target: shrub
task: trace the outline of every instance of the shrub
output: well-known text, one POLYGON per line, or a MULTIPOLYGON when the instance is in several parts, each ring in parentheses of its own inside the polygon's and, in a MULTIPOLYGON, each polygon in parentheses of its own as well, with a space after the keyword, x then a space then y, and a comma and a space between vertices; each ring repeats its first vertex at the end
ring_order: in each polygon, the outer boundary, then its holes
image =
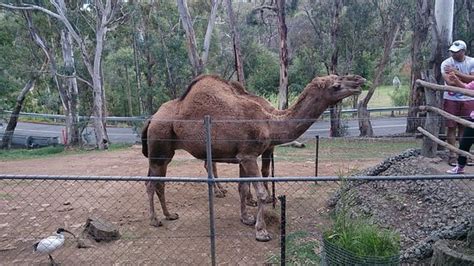
POLYGON ((401 86, 397 89, 392 90, 394 91, 389 92, 389 95, 394 106, 403 106, 408 105, 409 95, 409 88, 406 86, 401 86))

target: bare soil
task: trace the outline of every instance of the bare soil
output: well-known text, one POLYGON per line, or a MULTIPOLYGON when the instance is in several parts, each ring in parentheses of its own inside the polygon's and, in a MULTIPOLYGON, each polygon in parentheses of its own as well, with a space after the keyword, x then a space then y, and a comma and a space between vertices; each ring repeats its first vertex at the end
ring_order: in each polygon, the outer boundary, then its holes
MULTIPOLYGON (((0 265, 14 265, 48 264, 47 256, 32 253, 32 245, 38 240, 49 235, 61 226, 79 235, 88 217, 99 216, 118 226, 122 239, 107 243, 92 243, 94 247, 86 249, 78 249, 74 240, 68 236, 65 246, 52 255, 61 264, 210 264, 208 185, 195 183, 168 183, 166 198, 170 211, 178 213, 180 218, 175 221, 163 221, 164 225, 157 228, 149 225, 147 196, 143 182, 52 181, 32 181, 2 180, 0 186, 0 265)), ((147 160, 141 153, 140 147, 135 146, 129 149, 110 152, 94 152, 37 159, 0 162, 0 174, 30 175, 143 176, 147 174, 147 160)), ((279 253, 279 222, 276 218, 268 222, 268 228, 274 239, 265 243, 255 241, 254 228, 241 224, 239 218, 239 198, 236 184, 224 184, 228 191, 226 198, 215 198, 216 250, 218 264, 263 264, 271 255, 279 253)), ((310 233, 308 237, 314 240, 328 224, 326 200, 340 185, 333 183, 318 182, 317 184, 299 183, 276 184, 276 195, 287 195, 287 205, 288 233, 303 231, 310 233)), ((203 177, 207 175, 202 162, 194 159, 185 152, 178 152, 168 169, 168 176, 203 177)), ((357 159, 319 162, 319 176, 335 175, 356 169, 360 170, 379 163, 382 159, 357 159)), ((308 161, 293 162, 277 161, 275 176, 314 176, 314 162, 308 161)), ((238 177, 237 165, 218 164, 219 177, 238 177)), ((266 208, 269 217, 279 217, 279 203, 274 210, 270 204, 266 208)), ((432 167, 444 171, 450 167, 438 161, 429 161, 432 167)), ((157 198, 155 205, 159 219, 164 219, 157 198)), ((473 167, 469 167, 467 172, 474 172, 473 167)))

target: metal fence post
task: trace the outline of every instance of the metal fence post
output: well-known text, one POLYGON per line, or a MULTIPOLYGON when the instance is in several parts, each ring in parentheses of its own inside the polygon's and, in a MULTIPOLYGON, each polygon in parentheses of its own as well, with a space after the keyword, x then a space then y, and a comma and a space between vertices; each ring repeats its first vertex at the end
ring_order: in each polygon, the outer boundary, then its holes
POLYGON ((280 237, 280 265, 284 266, 285 264, 286 266, 286 197, 287 196, 283 195, 278 197, 281 202, 281 212, 280 237))
POLYGON ((316 135, 315 138, 316 138, 315 149, 315 177, 319 176, 318 175, 318 169, 319 153, 319 135, 316 135))
POLYGON ((211 258, 211 262, 213 266, 217 265, 216 264, 216 258, 215 235, 215 231, 214 208, 214 181, 212 165, 212 160, 211 137, 211 117, 207 114, 204 119, 205 124, 206 138, 206 151, 207 155, 206 159, 208 174, 208 187, 209 207, 210 229, 211 258))
MULTIPOLYGON (((272 205, 274 210, 276 206, 275 186, 275 182, 273 181, 272 181, 272 205)), ((271 157, 271 176, 272 178, 275 177, 274 166, 274 152, 272 152, 271 157)))

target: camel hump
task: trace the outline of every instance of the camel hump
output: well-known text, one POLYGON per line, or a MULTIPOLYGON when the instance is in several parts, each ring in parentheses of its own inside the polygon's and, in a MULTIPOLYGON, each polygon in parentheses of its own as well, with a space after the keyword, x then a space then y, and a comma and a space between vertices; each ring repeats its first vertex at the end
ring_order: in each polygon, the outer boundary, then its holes
POLYGON ((184 93, 180 96, 179 101, 180 101, 184 100, 195 84, 204 79, 208 78, 220 81, 228 84, 228 81, 222 78, 217 75, 211 75, 207 74, 205 75, 200 75, 193 79, 189 85, 188 86, 184 93))
POLYGON ((141 141, 142 139, 142 152, 144 156, 148 158, 148 140, 147 142, 148 134, 148 128, 150 124, 151 120, 151 118, 146 121, 145 122, 144 126, 142 130, 141 141))

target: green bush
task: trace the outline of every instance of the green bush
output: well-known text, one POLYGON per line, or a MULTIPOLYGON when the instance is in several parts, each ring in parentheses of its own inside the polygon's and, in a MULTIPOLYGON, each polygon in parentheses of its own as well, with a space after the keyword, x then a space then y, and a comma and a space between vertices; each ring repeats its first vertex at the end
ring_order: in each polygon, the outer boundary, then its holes
POLYGON ((393 89, 389 94, 390 97, 393 105, 396 106, 404 106, 408 105, 409 95, 409 88, 406 86, 401 86, 397 89, 393 89))

